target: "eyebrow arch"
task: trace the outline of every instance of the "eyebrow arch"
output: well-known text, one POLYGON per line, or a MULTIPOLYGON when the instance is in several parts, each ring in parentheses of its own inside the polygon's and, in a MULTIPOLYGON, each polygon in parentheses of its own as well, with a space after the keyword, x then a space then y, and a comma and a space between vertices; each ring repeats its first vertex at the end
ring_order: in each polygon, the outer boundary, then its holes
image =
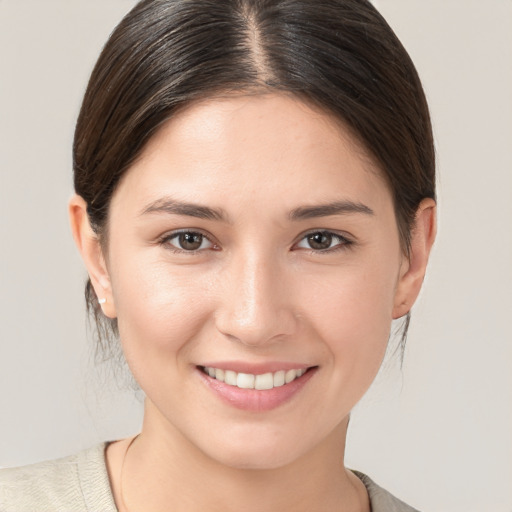
POLYGON ((360 213, 371 216, 374 215, 374 211, 367 206, 361 203, 357 203, 350 201, 337 201, 325 204, 311 206, 299 207, 292 210, 289 215, 290 219, 295 221, 327 216, 345 214, 360 213))
POLYGON ((225 221, 226 217, 224 213, 221 209, 216 209, 192 203, 183 202, 167 197, 154 201, 142 210, 140 215, 143 215, 155 213, 164 213, 169 214, 189 216, 203 219, 225 221))

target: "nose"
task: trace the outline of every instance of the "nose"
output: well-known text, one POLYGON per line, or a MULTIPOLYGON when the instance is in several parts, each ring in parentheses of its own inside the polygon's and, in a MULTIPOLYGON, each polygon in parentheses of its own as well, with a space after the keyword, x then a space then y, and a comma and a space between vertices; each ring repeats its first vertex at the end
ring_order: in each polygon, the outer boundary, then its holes
POLYGON ((253 253, 233 259, 222 274, 221 295, 215 316, 217 329, 224 335, 245 345, 254 347, 263 346, 280 341, 293 334, 297 326, 297 316, 294 311, 292 290, 288 285, 290 278, 283 267, 274 259, 253 253))

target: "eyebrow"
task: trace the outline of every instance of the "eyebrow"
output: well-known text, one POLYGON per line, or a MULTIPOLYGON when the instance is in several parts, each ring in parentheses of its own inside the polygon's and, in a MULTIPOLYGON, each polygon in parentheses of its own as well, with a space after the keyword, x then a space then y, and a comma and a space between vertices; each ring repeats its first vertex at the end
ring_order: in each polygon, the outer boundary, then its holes
MULTIPOLYGON (((171 198, 166 197, 155 201, 151 203, 141 211, 141 215, 156 213, 161 213, 188 216, 210 220, 227 221, 227 217, 225 213, 222 209, 213 208, 192 203, 179 201, 171 198)), ((336 201, 329 203, 295 208, 289 214, 290 220, 296 221, 328 216, 358 213, 373 216, 374 212, 371 208, 361 203, 357 203, 350 201, 336 201)))
POLYGON ((204 219, 211 220, 226 221, 226 216, 222 209, 217 209, 195 204, 193 203, 183 202, 170 198, 164 198, 154 201, 142 210, 140 215, 143 215, 155 213, 164 213, 169 214, 189 216, 204 219))
POLYGON ((295 221, 327 216, 336 215, 359 213, 372 216, 374 212, 371 208, 361 203, 357 203, 350 201, 338 201, 319 205, 300 207, 294 209, 290 212, 289 217, 290 219, 295 221))

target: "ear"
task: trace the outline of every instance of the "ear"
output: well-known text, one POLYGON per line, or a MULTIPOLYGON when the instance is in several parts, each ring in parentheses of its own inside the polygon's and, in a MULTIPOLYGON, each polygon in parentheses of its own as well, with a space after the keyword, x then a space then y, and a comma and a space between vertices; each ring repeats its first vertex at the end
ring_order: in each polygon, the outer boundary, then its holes
POLYGON ((416 300, 421 288, 424 278, 429 257, 436 235, 436 202, 432 199, 426 198, 420 204, 417 210, 414 224, 411 235, 410 256, 404 258, 396 291, 393 312, 393 319, 399 318, 407 314, 416 300))
POLYGON ((111 283, 106 263, 98 236, 93 230, 90 224, 87 212, 87 204, 81 196, 75 194, 69 201, 68 210, 73 237, 85 264, 95 292, 98 298, 104 314, 111 319, 117 317, 113 298, 111 283))

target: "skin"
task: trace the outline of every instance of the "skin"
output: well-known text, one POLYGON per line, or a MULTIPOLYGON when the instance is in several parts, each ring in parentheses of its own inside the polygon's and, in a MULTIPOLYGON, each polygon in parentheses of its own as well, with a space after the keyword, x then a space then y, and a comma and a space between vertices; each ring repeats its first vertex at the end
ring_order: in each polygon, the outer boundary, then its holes
POLYGON ((405 315, 418 296, 435 233, 435 202, 426 198, 418 209, 409 259, 401 250, 391 194, 379 170, 339 121, 287 95, 267 95, 219 98, 194 104, 163 126, 123 178, 110 203, 107 247, 104 253, 88 222, 83 199, 76 195, 69 204, 72 229, 98 297, 105 297, 104 314, 118 319, 121 341, 129 366, 146 395, 143 431, 126 452, 130 439, 108 445, 107 459, 114 495, 120 510, 164 511, 230 510, 359 511, 370 509, 364 485, 342 465, 349 414, 374 379, 386 350, 392 319, 405 315), (197 365, 221 361, 251 363, 287 362, 317 368, 307 384, 287 402, 271 410, 257 412, 238 409, 218 398, 202 380, 197 365), (224 218, 204 218, 165 211, 146 212, 169 198, 218 210, 224 218), (296 209, 342 202, 358 205, 359 210, 291 219, 296 209), (198 250, 181 251, 176 229, 205 235, 198 250), (333 232, 329 247, 312 249, 307 233, 333 232))

